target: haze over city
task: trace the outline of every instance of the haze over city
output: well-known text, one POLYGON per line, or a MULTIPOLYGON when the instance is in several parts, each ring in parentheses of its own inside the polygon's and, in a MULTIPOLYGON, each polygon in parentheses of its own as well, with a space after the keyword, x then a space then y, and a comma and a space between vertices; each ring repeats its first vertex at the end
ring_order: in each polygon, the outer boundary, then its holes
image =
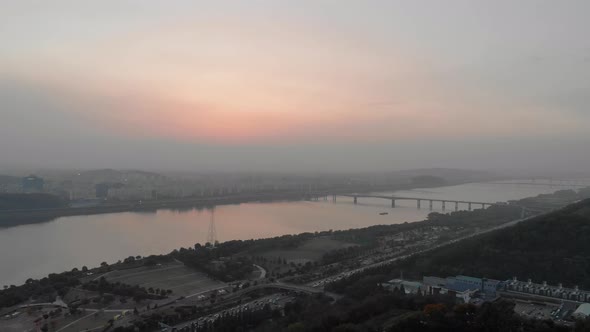
POLYGON ((104 167, 210 171, 365 171, 433 167, 582 171, 590 167, 590 113, 588 109, 590 78, 589 2, 581 1, 410 2, 406 1, 256 1, 252 2, 138 1, 15 1, 3 3, 0 18, 0 107, 1 167, 92 168, 104 167))
POLYGON ((99 0, 0 0, 0 332, 503 332, 590 332, 590 49, 589 0, 247 0, 99 0))

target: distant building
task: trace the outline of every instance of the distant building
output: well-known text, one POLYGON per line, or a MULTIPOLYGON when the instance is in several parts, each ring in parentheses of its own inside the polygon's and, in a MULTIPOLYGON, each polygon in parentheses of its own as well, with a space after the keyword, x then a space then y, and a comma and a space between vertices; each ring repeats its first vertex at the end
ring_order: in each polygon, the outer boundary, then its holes
POLYGON ((153 189, 149 188, 133 187, 121 186, 123 187, 110 187, 108 190, 108 198, 123 200, 143 200, 152 199, 154 194, 153 189))
POLYGON ((95 185, 95 194, 97 198, 105 198, 109 197, 109 190, 114 189, 121 189, 125 187, 125 185, 121 183, 102 182, 95 185))
POLYGON ((44 180, 41 178, 34 175, 32 175, 22 178, 22 188, 23 192, 38 192, 43 191, 44 184, 44 180))
POLYGON ((110 186, 110 184, 108 183, 99 183, 95 185, 95 189, 96 197, 99 198, 106 198, 108 197, 108 193, 110 186))

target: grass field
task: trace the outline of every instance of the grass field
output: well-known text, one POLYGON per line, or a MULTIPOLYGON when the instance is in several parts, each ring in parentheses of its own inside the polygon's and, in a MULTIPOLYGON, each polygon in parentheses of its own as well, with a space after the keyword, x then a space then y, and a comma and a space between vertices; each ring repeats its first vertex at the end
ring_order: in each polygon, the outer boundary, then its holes
POLYGON ((297 248, 288 250, 273 250, 263 253, 262 256, 269 258, 273 258, 280 257, 285 259, 290 263, 305 263, 309 261, 317 261, 326 253, 332 250, 354 246, 354 244, 343 242, 326 237, 320 237, 309 240, 297 248))
POLYGON ((109 282, 119 282, 131 285, 138 285, 142 287, 149 288, 171 289, 173 292, 173 296, 184 296, 216 288, 224 285, 224 283, 210 279, 202 273, 186 267, 180 263, 173 263, 160 266, 148 267, 144 267, 126 270, 109 272, 105 277, 109 282))

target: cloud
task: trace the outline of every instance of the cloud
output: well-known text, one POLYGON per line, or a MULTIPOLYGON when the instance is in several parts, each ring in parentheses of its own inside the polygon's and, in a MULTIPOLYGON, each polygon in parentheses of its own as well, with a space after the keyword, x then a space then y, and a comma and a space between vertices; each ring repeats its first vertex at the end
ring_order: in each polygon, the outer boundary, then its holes
MULTIPOLYGON (((156 157, 180 160, 178 164, 200 166, 208 163, 184 155, 201 154, 214 165, 244 160, 250 165, 283 164, 303 164, 298 158, 318 159, 336 153, 325 165, 360 164, 376 160, 379 165, 393 161, 381 155, 401 153, 418 163, 435 155, 444 160, 440 151, 423 147, 467 144, 475 140, 511 139, 515 142, 586 140, 589 136, 588 104, 590 68, 577 54, 587 54, 587 39, 577 38, 587 20, 581 14, 572 19, 578 28, 545 24, 555 11, 547 10, 527 18, 530 7, 526 4, 504 14, 502 7, 484 5, 496 14, 482 16, 466 1, 458 9, 443 5, 435 9, 418 4, 385 10, 359 2, 353 6, 307 4, 283 5, 271 1, 266 8, 248 5, 232 7, 199 4, 201 8, 179 5, 157 5, 140 9, 131 3, 120 4, 122 10, 111 16, 114 7, 104 4, 79 12, 74 8, 12 6, 1 25, 7 51, 0 55, 1 150, 15 160, 53 160, 105 163, 173 165, 156 157), (496 17, 501 11, 508 24, 498 26, 496 17), (421 149, 423 156, 407 152, 421 149), (295 152, 292 158, 280 148, 295 152)), ((562 8, 558 15, 565 18, 570 12, 562 8)))

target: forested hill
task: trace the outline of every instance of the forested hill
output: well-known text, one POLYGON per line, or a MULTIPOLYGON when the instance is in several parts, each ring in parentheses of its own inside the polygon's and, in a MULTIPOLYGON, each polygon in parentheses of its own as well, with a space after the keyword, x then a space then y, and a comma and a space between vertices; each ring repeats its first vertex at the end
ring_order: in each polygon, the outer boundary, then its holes
POLYGON ((553 284, 562 283, 569 286, 577 285, 585 289, 590 289, 590 198, 549 214, 537 217, 513 226, 459 242, 432 252, 409 259, 402 263, 404 270, 418 274, 444 276, 460 274, 504 280, 516 276, 521 280, 532 279, 536 282, 546 281, 553 284))

